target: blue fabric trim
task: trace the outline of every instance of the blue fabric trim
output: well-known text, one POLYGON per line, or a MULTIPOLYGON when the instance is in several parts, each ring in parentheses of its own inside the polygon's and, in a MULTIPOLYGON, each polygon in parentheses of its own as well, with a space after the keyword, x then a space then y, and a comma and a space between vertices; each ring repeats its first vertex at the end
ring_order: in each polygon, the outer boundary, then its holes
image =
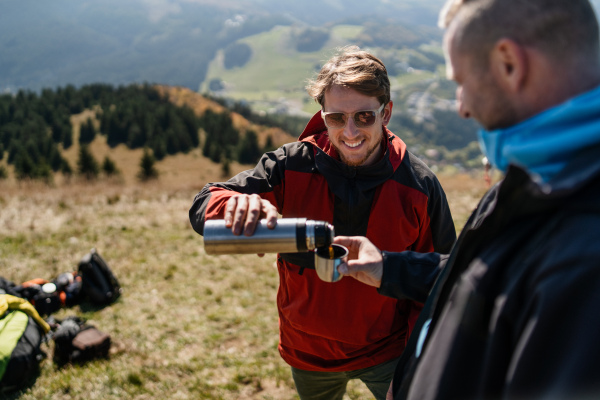
POLYGON ((483 152, 493 166, 505 172, 510 164, 515 164, 525 168, 529 171, 540 176, 542 181, 547 182, 566 165, 569 160, 580 150, 586 147, 600 143, 600 86, 547 110, 512 127, 490 131, 480 130, 478 134, 479 142, 483 152))

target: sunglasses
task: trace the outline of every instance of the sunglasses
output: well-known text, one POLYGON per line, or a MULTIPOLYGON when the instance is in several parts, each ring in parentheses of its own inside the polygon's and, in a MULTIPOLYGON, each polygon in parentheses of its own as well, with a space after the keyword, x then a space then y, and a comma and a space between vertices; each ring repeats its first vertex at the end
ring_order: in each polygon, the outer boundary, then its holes
POLYGON ((376 122, 377 116, 384 108, 385 104, 383 104, 376 110, 369 110, 357 111, 353 113, 331 112, 325 112, 321 109, 321 115, 327 127, 333 129, 340 129, 345 127, 349 118, 353 120, 356 127, 361 128, 370 127, 376 122))

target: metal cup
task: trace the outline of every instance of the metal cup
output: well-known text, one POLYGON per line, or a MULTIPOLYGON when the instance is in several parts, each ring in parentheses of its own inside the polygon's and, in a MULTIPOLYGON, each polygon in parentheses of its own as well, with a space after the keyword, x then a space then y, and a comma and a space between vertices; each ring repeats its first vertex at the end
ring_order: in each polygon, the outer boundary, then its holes
POLYGON ((337 282, 344 276, 338 272, 338 266, 347 261, 348 251, 346 247, 336 244, 332 244, 334 257, 330 259, 329 247, 319 247, 314 250, 315 258, 315 269, 320 279, 326 282, 337 282))

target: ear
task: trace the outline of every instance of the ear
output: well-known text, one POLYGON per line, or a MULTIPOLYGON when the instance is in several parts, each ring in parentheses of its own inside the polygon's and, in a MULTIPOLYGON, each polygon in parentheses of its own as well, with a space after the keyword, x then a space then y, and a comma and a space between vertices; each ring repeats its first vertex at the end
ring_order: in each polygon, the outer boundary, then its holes
POLYGON ((383 113, 384 111, 383 120, 383 125, 386 126, 389 122, 391 118, 393 105, 393 101, 391 99, 386 105, 384 108, 383 113))
POLYGON ((497 80, 505 89, 515 93, 520 92, 524 86, 528 71, 528 65, 526 52, 522 45, 510 39, 503 38, 497 41, 490 54, 490 65, 492 73, 496 76, 497 80))

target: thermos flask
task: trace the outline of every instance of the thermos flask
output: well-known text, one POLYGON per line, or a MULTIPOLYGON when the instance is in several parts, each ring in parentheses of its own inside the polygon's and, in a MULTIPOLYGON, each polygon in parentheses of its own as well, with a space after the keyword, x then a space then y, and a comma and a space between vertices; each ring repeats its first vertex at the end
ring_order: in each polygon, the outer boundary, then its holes
POLYGON ((204 246, 206 253, 211 255, 230 254, 292 253, 312 251, 317 248, 330 246, 334 238, 334 226, 327 222, 311 220, 304 218, 283 218, 278 220, 275 228, 269 229, 266 224, 266 220, 260 220, 252 236, 236 235, 232 233, 231 228, 226 228, 224 220, 207 220, 204 225, 204 246))

